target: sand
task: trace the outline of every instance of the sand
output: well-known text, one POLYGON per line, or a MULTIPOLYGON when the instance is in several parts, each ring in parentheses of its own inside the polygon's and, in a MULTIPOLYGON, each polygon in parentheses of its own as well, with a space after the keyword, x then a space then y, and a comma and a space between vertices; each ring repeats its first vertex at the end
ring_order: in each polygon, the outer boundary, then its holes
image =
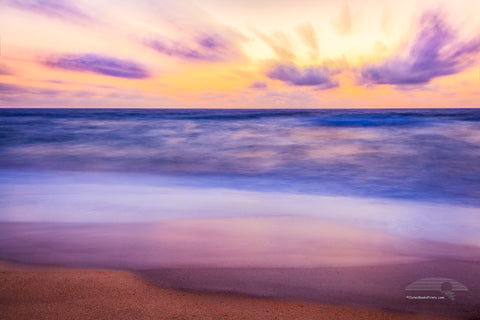
POLYGON ((406 313, 457 317, 469 319, 480 319, 480 264, 470 261, 433 260, 413 263, 341 267, 292 268, 229 268, 187 267, 157 268, 149 270, 134 270, 137 275, 151 283, 163 288, 216 292, 234 292, 240 294, 289 300, 314 302, 326 305, 349 306, 406 313), (459 281, 468 287, 468 291, 455 291, 455 300, 417 300, 407 299, 407 296, 437 296, 442 294, 438 291, 416 292, 406 291, 407 286, 417 279, 441 276, 459 281))
POLYGON ((177 319, 445 319, 439 317, 423 316, 340 306, 332 306, 303 302, 251 297, 234 294, 204 293, 160 288, 145 281, 130 272, 122 271, 87 269, 74 269, 46 266, 26 265, 4 261, 0 263, 0 319, 177 319))

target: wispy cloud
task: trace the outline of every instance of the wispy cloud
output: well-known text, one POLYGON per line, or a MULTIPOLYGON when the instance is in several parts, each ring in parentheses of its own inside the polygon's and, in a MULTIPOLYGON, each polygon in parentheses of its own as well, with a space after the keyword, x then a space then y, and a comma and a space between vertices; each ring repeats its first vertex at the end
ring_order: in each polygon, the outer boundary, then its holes
POLYGON ((268 88, 268 84, 266 82, 260 81, 255 81, 257 82, 253 82, 249 87, 249 88, 256 89, 266 89, 268 88))
POLYGON ((343 8, 334 24, 339 33, 343 34, 344 35, 348 34, 352 32, 352 20, 349 6, 347 5, 346 4, 343 8))
POLYGON ((269 78, 282 81, 288 84, 298 86, 316 86, 318 89, 323 90, 338 87, 339 85, 338 81, 332 77, 338 72, 332 71, 328 67, 318 66, 312 66, 303 68, 299 68, 293 64, 285 64, 279 63, 269 69, 266 74, 269 78))
POLYGON ((12 70, 8 66, 1 64, 0 65, 0 75, 11 75, 13 74, 12 70))
POLYGON ((313 108, 318 107, 318 101, 315 96, 315 92, 311 90, 303 88, 296 88, 293 90, 282 91, 272 90, 265 90, 263 94, 261 94, 255 98, 256 103, 261 107, 274 105, 280 108, 295 108, 299 109, 308 108, 313 108))
POLYGON ((66 0, 7 0, 7 4, 12 7, 27 11, 33 12, 39 14, 49 17, 54 18, 65 20, 76 23, 87 21, 92 21, 93 19, 88 15, 78 8, 73 4, 66 0))
POLYGON ((459 72, 472 65, 475 61, 475 55, 480 52, 480 35, 469 41, 459 41, 457 32, 450 27, 438 12, 427 12, 422 17, 420 23, 420 30, 409 46, 406 54, 399 54, 394 56, 379 64, 363 66, 357 73, 357 79, 359 83, 369 85, 379 84, 408 85, 417 85, 429 83, 433 78, 454 74, 459 72))
POLYGON ((271 48, 278 58, 289 61, 290 60, 294 60, 296 56, 295 55, 292 50, 292 46, 290 41, 288 37, 282 32, 275 32, 273 35, 269 36, 257 30, 252 30, 253 33, 266 44, 271 48))
POLYGON ((22 87, 17 85, 5 83, 0 83, 0 93, 5 94, 15 94, 24 93, 27 91, 22 87))
MULTIPOLYGON (((55 106, 70 107, 86 106, 91 107, 105 106, 116 107, 130 107, 136 103, 145 99, 145 94, 135 89, 130 89, 111 87, 111 90, 104 90, 100 91, 92 89, 95 85, 86 84, 79 90, 66 88, 62 86, 57 89, 46 87, 42 87, 22 85, 12 83, 0 82, 0 106, 38 107, 47 106, 52 106, 52 101, 56 102, 55 106)), ((154 102, 150 101, 150 107, 158 106, 159 99, 157 96, 154 102)), ((170 104, 165 105, 174 105, 174 101, 168 100, 170 104)), ((78 86, 82 83, 76 83, 78 86)))
POLYGON ((180 41, 174 40, 164 37, 158 37, 152 40, 144 41, 144 44, 158 52, 168 56, 176 57, 181 59, 202 61, 215 62, 227 61, 238 58, 241 54, 235 43, 230 38, 219 33, 211 32, 213 33, 204 33, 196 37, 190 41, 180 41))
POLYGON ((125 60, 94 54, 83 54, 75 55, 64 55, 57 57, 52 57, 43 62, 48 67, 81 72, 93 72, 99 74, 110 76, 123 78, 138 79, 148 78, 149 74, 143 66, 135 62, 129 60, 125 60))
POLYGON ((319 51, 319 47, 317 38, 315 30, 312 24, 308 23, 307 24, 299 25, 301 26, 297 27, 297 31, 300 37, 305 44, 311 51, 311 55, 315 57, 318 56, 319 51))
POLYGON ((55 95, 60 92, 59 91, 52 89, 39 88, 26 86, 22 86, 14 84, 6 83, 0 83, 0 94, 3 95, 22 95, 26 94, 39 95, 55 95))

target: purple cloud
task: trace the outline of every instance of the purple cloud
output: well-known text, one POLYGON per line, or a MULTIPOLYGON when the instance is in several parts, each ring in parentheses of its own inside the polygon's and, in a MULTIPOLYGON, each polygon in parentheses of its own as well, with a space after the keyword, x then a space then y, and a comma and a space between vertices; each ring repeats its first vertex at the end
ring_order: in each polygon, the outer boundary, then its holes
POLYGON ((11 69, 7 66, 2 64, 0 64, 0 75, 11 75, 13 74, 11 69))
POLYGON ((257 82, 253 82, 249 87, 249 88, 256 89, 267 89, 268 87, 267 83, 265 82, 259 81, 255 81, 257 82))
POLYGON ((157 38, 157 39, 143 42, 145 45, 164 55, 176 57, 189 60, 206 61, 212 62, 227 61, 240 55, 238 50, 232 42, 222 35, 213 33, 214 34, 205 34, 198 37, 189 43, 172 40, 165 38, 157 38))
POLYGON ((270 78, 276 80, 280 80, 286 83, 297 86, 317 86, 317 89, 323 90, 338 87, 339 85, 338 81, 332 77, 337 73, 331 71, 326 67, 314 66, 301 69, 292 64, 283 64, 279 63, 270 68, 266 74, 270 78))
POLYGON ((7 4, 11 6, 22 10, 29 11, 46 16, 64 20, 72 21, 74 22, 89 21, 93 20, 92 18, 77 8, 66 0, 8 0, 7 4))
POLYGON ((0 93, 5 94, 19 94, 28 92, 25 88, 17 85, 5 83, 0 83, 0 93))
POLYGON ((6 83, 0 83, 0 93, 3 95, 22 95, 26 94, 41 95, 55 95, 59 93, 59 91, 51 89, 49 89, 34 87, 22 86, 14 84, 6 83))
POLYGON ((48 67, 83 72, 92 72, 104 75, 123 78, 137 79, 141 79, 149 77, 148 72, 140 64, 128 60, 124 60, 93 54, 82 54, 80 55, 65 55, 47 60, 43 63, 48 67))
POLYGON ((457 73, 472 65, 474 61, 474 54, 480 53, 480 36, 467 42, 460 42, 457 38, 457 32, 448 26, 439 14, 434 12, 428 12, 423 15, 420 22, 421 30, 412 42, 406 55, 397 55, 390 58, 380 64, 372 65, 368 65, 360 69, 357 74, 357 81, 362 84, 370 85, 377 84, 412 85, 425 84, 434 78, 457 73))
POLYGON ((197 40, 198 44, 202 47, 208 50, 222 50, 228 46, 227 42, 221 37, 218 35, 214 34, 212 35, 204 35, 197 40))

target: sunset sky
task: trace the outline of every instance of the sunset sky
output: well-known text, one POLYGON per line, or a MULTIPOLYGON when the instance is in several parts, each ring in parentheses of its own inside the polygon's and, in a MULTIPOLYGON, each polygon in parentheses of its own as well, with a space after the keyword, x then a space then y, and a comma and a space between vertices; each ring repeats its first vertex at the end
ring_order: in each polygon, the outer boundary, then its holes
POLYGON ((358 108, 434 107, 480 107, 480 0, 437 1, 404 0, 400 1, 370 0, 354 1, 314 0, 263 0, 209 0, 187 1, 162 0, 0 0, 0 107, 109 107, 174 108, 358 108))

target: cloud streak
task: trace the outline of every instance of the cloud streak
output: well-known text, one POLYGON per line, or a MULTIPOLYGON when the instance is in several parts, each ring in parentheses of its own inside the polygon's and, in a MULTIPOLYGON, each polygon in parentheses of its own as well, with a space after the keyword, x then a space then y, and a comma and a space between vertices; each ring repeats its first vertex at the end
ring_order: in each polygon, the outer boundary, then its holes
POLYGON ((13 73, 11 69, 5 65, 1 64, 0 65, 0 75, 12 75, 13 73))
POLYGON ((169 56, 187 60, 213 62, 217 62, 228 61, 236 58, 241 55, 238 49, 229 38, 218 33, 206 33, 196 37, 193 41, 183 41, 172 40, 165 37, 158 37, 154 40, 144 41, 144 44, 154 50, 162 54, 169 56))
POLYGON ((457 32, 451 28, 437 12, 427 12, 422 17, 420 23, 420 30, 410 45, 406 55, 399 54, 394 56, 379 64, 363 66, 357 73, 357 81, 361 84, 367 85, 384 84, 389 84, 402 86, 407 85, 420 85, 425 84, 437 77, 455 74, 472 65, 475 61, 475 55, 480 52, 480 36, 466 42, 459 41, 457 32))
POLYGON ((350 34, 352 31, 352 19, 349 6, 345 5, 342 10, 337 20, 336 20, 334 24, 340 34, 345 35, 350 34))
POLYGON ((0 94, 6 96, 12 96, 35 95, 56 95, 60 92, 58 90, 43 88, 24 86, 8 83, 0 83, 0 94))
POLYGON ((12 84, 4 83, 0 83, 0 93, 5 94, 18 94, 27 93, 28 91, 28 90, 21 86, 16 85, 12 84))
POLYGON ((254 89, 266 89, 268 88, 268 84, 265 82, 259 81, 255 81, 257 82, 253 82, 249 87, 249 88, 254 89))
POLYGON ((296 86, 316 86, 318 89, 323 90, 338 87, 339 85, 338 81, 332 77, 337 73, 326 67, 314 66, 302 68, 299 68, 292 64, 285 64, 279 63, 270 68, 265 75, 271 79, 283 81, 285 83, 296 86))
POLYGON ((319 53, 319 47, 315 30, 312 24, 308 23, 307 24, 299 25, 301 26, 297 27, 297 32, 302 40, 306 46, 310 48, 312 56, 317 57, 319 53))
POLYGON ((57 57, 51 58, 43 62, 43 64, 51 68, 55 68, 80 72, 91 72, 108 76, 132 79, 141 79, 148 78, 149 74, 143 66, 133 61, 113 58, 95 54, 80 54, 78 55, 64 55, 57 57))
POLYGON ((296 57, 291 48, 292 46, 290 41, 288 37, 282 32, 275 32, 272 36, 268 36, 261 32, 256 30, 252 30, 253 33, 266 44, 268 45, 277 56, 279 58, 285 60, 292 60, 296 57))
POLYGON ((23 10, 32 12, 49 17, 54 18, 65 20, 72 22, 79 23, 85 21, 91 21, 93 20, 90 16, 83 12, 68 1, 66 0, 7 0, 7 5, 23 10))

